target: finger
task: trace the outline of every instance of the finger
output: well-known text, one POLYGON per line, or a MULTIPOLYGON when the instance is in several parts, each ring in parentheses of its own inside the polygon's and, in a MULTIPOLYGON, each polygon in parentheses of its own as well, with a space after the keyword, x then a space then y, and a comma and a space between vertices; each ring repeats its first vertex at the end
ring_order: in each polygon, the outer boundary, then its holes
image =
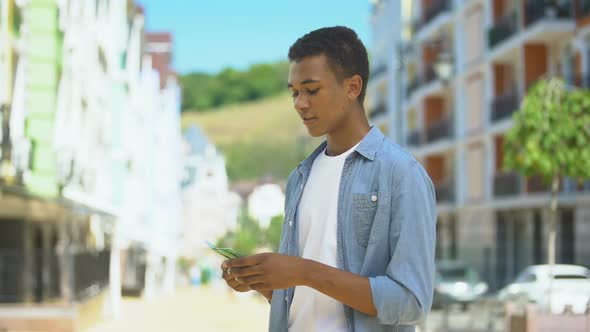
POLYGON ((224 263, 227 268, 242 267, 251 266, 256 265, 260 263, 264 256, 264 254, 258 254, 256 255, 248 256, 240 258, 229 260, 225 262, 224 263))
POLYGON ((244 267, 237 268, 239 267, 231 268, 231 276, 236 277, 244 277, 249 276, 258 275, 262 274, 261 271, 260 267, 257 265, 254 266, 244 267))
POLYGON ((227 284, 233 289, 240 292, 243 292, 251 290, 249 286, 238 281, 234 279, 229 279, 231 280, 227 280, 227 284))
POLYGON ((253 275, 255 276, 240 277, 240 279, 239 281, 250 286, 255 284, 267 282, 267 276, 263 275, 253 275))
POLYGON ((265 283, 257 283, 255 284, 249 285, 249 287, 251 290, 260 291, 264 291, 273 290, 271 286, 265 283))
POLYGON ((227 281, 227 280, 234 279, 234 276, 233 276, 228 273, 226 272, 228 271, 224 271, 222 274, 222 278, 227 281))

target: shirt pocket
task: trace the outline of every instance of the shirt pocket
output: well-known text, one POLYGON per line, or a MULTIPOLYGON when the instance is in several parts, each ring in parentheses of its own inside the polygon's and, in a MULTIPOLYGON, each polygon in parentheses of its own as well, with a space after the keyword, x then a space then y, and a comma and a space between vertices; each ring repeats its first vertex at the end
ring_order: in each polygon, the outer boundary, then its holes
POLYGON ((365 247, 377 241, 376 236, 371 237, 371 233, 379 234, 386 223, 383 219, 389 216, 389 208, 390 194, 386 192, 371 191, 373 192, 365 193, 353 194, 353 221, 358 245, 365 247))

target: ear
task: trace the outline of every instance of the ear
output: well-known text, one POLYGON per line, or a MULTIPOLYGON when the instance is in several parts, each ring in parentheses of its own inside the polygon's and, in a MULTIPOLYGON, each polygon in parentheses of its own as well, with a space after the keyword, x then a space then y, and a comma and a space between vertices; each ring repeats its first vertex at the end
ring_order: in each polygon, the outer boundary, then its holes
POLYGON ((363 81, 360 75, 353 75, 353 76, 347 79, 346 80, 346 93, 349 99, 353 100, 357 100, 362 90, 363 86, 363 81))

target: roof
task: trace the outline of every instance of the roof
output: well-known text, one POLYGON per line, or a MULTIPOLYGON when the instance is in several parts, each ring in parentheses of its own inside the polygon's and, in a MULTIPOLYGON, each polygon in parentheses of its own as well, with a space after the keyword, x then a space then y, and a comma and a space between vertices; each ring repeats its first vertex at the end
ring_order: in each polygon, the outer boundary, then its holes
POLYGON ((172 34, 169 32, 150 32, 146 33, 146 41, 149 43, 171 43, 172 41, 172 34))

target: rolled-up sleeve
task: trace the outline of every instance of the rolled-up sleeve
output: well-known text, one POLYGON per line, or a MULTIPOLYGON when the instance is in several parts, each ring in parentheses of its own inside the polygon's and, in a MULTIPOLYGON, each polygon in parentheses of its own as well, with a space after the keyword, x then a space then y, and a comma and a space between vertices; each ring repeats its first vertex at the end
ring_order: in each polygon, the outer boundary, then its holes
MULTIPOLYGON (((377 318, 381 324, 392 325, 406 325, 415 324, 422 320, 431 308, 434 283, 434 256, 436 236, 436 203, 433 184, 420 164, 414 161, 395 176, 400 179, 394 187, 395 191, 391 209, 391 223, 399 223, 399 238, 393 251, 391 259, 387 267, 385 275, 369 278, 374 305, 377 311, 377 318)), ((398 236, 391 231, 390 238, 398 236)))

